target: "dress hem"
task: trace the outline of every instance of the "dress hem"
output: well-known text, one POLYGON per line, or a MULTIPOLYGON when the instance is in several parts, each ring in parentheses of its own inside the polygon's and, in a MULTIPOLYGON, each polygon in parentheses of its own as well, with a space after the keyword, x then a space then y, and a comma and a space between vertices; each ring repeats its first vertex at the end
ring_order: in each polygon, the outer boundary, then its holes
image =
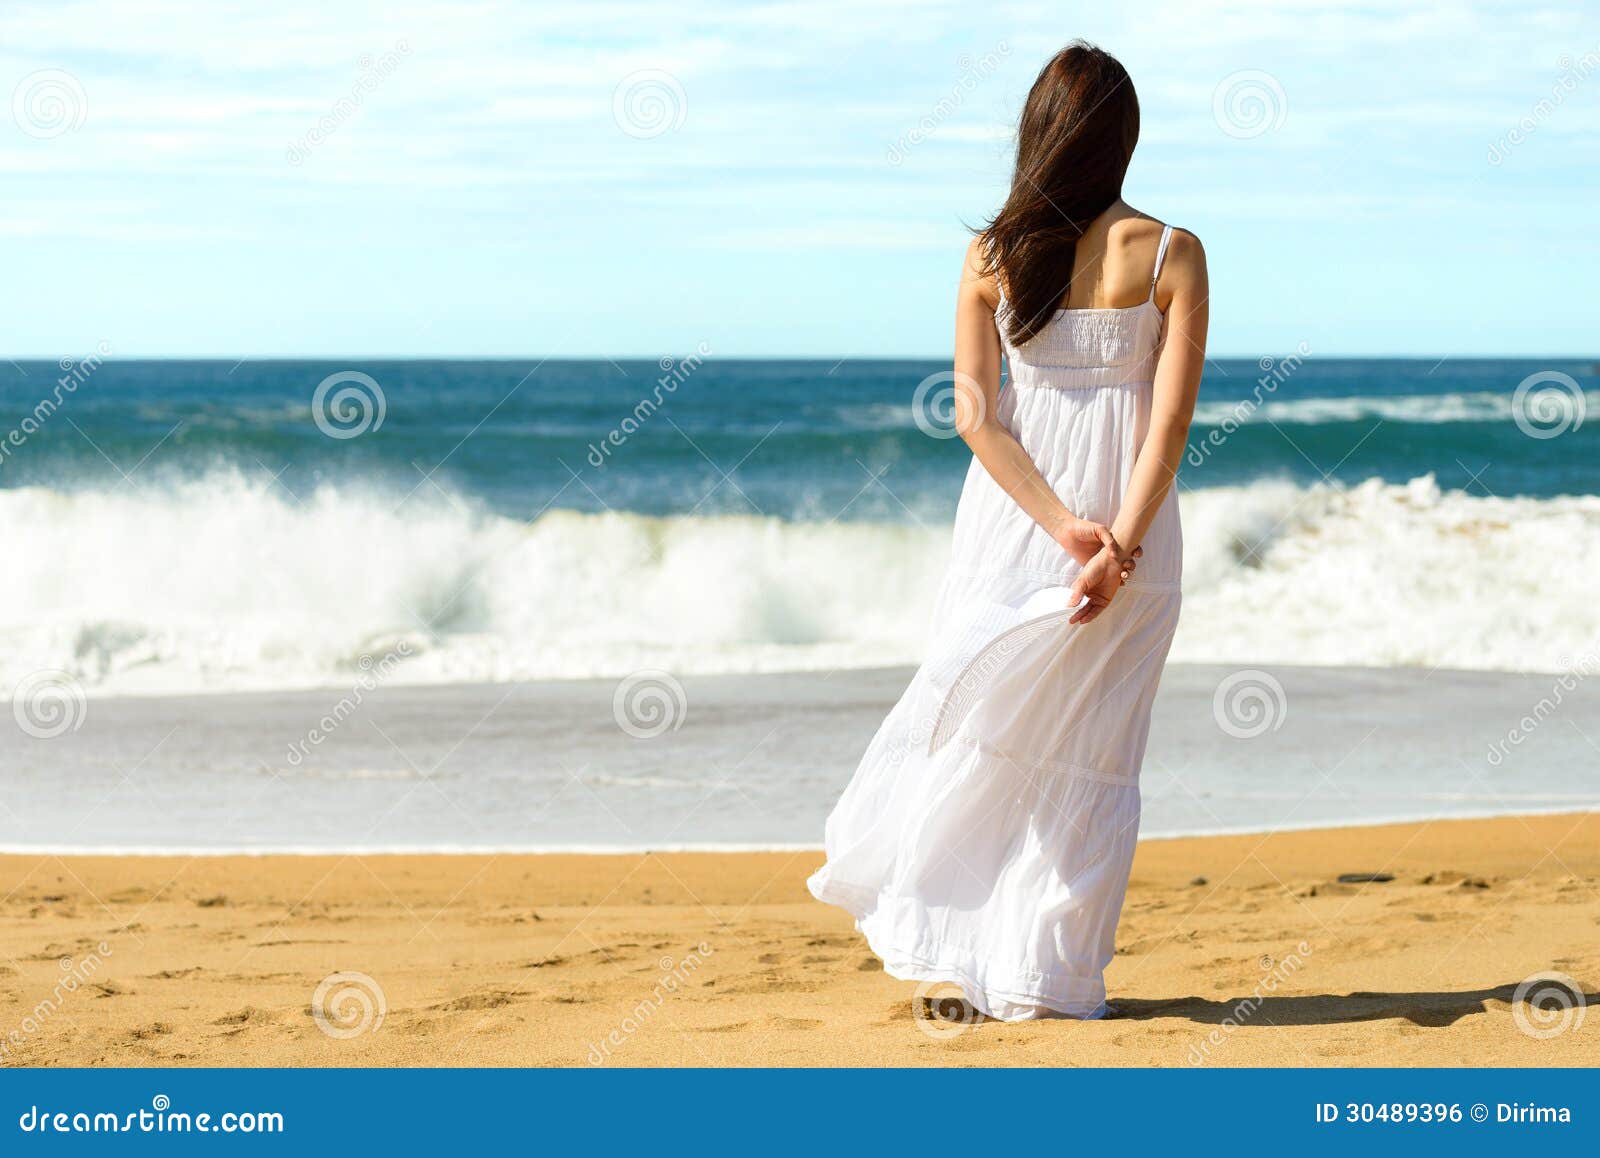
POLYGON ((970 1004, 986 1017, 1001 1021, 1030 1020, 1045 1016, 1076 1020, 1098 1020, 1107 1017, 1110 1008, 1103 995, 1091 1004, 1054 994, 1001 988, 977 982, 968 971, 958 966, 939 963, 905 950, 890 949, 865 924, 874 914, 874 907, 860 903, 860 897, 877 896, 872 890, 837 882, 817 881, 820 872, 807 881, 807 888, 817 900, 842 908, 854 918, 857 930, 865 937, 871 950, 882 962, 885 972, 898 980, 943 982, 956 985, 970 1004), (1047 1011, 1042 1015, 1036 1012, 1008 1017, 993 1012, 1001 1004, 1031 1007, 1047 1011))

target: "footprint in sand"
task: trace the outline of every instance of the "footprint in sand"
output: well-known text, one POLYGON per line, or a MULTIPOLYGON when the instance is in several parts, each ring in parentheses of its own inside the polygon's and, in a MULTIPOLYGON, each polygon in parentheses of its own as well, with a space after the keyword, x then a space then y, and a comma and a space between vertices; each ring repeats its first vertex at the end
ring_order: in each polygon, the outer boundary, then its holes
POLYGON ((542 922, 544 918, 534 911, 512 911, 514 912, 479 915, 468 917, 466 923, 470 925, 487 925, 520 924, 542 922))
POLYGON ((821 1027, 824 1023, 821 1019, 796 1018, 772 1015, 764 1019, 762 1023, 765 1028, 788 1030, 811 1030, 821 1027))
MULTIPOLYGON (((1151 1037, 1166 1038, 1187 1038, 1193 1036, 1193 1029, 1186 1024, 1182 1026, 1166 1028, 1154 1024, 1143 1026, 1138 1035, 1129 1035, 1131 1044, 1137 1044, 1138 1040, 1151 1037)), ((1080 1023, 1086 1025, 1091 1025, 1095 1023, 1080 1023)))
POLYGON ((517 967, 528 969, 538 969, 558 966, 563 964, 568 960, 565 956, 553 955, 542 958, 531 960, 522 963, 517 967))
POLYGON ((887 1022, 895 1022, 915 1020, 917 1015, 909 1002, 903 1001, 898 1001, 888 1007, 886 1011, 887 1022))
POLYGON ((523 999, 527 994, 521 992, 496 989, 464 995, 447 1002, 428 1007, 432 1010, 452 1012, 476 1011, 499 1008, 512 1004, 523 999))
POLYGON ((255 948, 310 944, 313 945, 328 945, 349 944, 347 940, 333 939, 279 939, 274 940, 258 942, 255 948))
POLYGON ((1439 885, 1452 886, 1461 884, 1470 879, 1469 875, 1458 870, 1442 870, 1428 873, 1418 879, 1418 883, 1424 885, 1439 885))
POLYGON ((793 1018, 776 1015, 770 1015, 753 1021, 749 1020, 715 1026, 702 1027, 698 1032, 713 1032, 717 1033, 736 1032, 754 1028, 784 1030, 812 1030, 822 1027, 824 1022, 818 1019, 793 1018))

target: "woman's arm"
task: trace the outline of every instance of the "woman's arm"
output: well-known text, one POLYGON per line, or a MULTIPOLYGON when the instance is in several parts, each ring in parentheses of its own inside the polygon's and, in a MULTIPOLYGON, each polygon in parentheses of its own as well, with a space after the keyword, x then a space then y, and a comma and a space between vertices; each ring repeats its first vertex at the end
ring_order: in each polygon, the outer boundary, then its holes
POLYGON ((1111 527, 1119 543, 1140 543, 1173 484, 1182 461, 1204 363, 1209 315, 1209 291, 1205 255, 1200 241, 1191 234, 1175 230, 1162 274, 1172 289, 1172 299, 1166 310, 1165 337, 1154 376, 1151 423, 1137 456, 1125 495, 1111 527))
POLYGON ((998 419, 1002 353, 995 317, 1000 299, 994 277, 984 274, 981 239, 975 239, 969 247, 958 293, 954 359, 957 430, 986 471, 1017 505, 1080 563, 1085 563, 1107 546, 1120 557, 1121 553, 1108 527, 1079 518, 1068 510, 1018 441, 998 419))

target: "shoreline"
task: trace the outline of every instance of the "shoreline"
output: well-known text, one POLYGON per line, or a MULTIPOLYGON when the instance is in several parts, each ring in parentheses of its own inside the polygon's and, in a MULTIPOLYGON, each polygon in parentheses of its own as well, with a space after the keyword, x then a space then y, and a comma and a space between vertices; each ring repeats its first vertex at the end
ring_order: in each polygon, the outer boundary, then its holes
MULTIPOLYGON (((0 859, 38 856, 68 859, 119 858, 142 859, 216 859, 432 857, 618 857, 664 855, 706 855, 823 854, 824 845, 809 842, 752 844, 706 842, 663 845, 448 846, 338 847, 287 846, 256 849, 226 847, 100 846, 0 846, 0 859)), ((1372 818, 1333 824, 1310 822, 1267 828, 1242 827, 1139 835, 1139 844, 1230 837, 1266 837, 1282 833, 1311 833, 1435 823, 1442 821, 1488 821, 1600 815, 1600 807, 1587 808, 1566 806, 1542 810, 1453 813, 1446 818, 1411 815, 1372 818)))
MULTIPOLYGON (((312 680, 217 688, 200 684, 107 687, 94 684, 82 689, 88 704, 174 700, 241 700, 350 692, 352 682, 360 679, 364 670, 353 665, 350 670, 312 680)), ((1413 663, 1338 663, 1188 658, 1168 661, 1168 669, 1211 669, 1232 671, 1253 666, 1304 673, 1333 672, 1418 677, 1436 673, 1486 679, 1558 678, 1572 673, 1569 667, 1458 667, 1413 663)), ((901 662, 844 663, 786 667, 702 670, 691 668, 673 671, 684 680, 714 681, 825 678, 888 677, 908 683, 919 665, 914 659, 901 662)), ((519 686, 580 687, 586 685, 613 687, 633 671, 615 671, 608 673, 577 673, 544 675, 522 679, 468 679, 388 680, 382 687, 412 693, 478 692, 488 694, 519 686)), ((1596 497, 1582 494, 1555 497, 1581 499, 1596 497)))
POLYGON ((0 1063, 27 1065, 910 1065, 1431 1065, 1600 1065, 1600 1021, 1539 1037, 1521 994, 1551 971, 1572 980, 1590 1005, 1600 1001, 1600 814, 1587 813, 1146 841, 1139 846, 1107 981, 1120 1015, 1102 1022, 931 1023, 916 985, 887 977, 844 912, 810 899, 803 882, 821 859, 815 852, 370 856, 0 856, 0 1015, 0 1063), (370 1023, 349 1034, 315 1016, 319 1001, 370 1023), (1389 873, 1386 883, 1340 883, 1347 873, 1389 873))
MULTIPOLYGON (((633 721, 613 681, 375 687, 347 704, 324 692, 98 699, 61 734, 20 735, 0 755, 10 791, 0 818, 0 848, 33 853, 268 854, 690 850, 804 850, 821 844, 825 819, 910 676, 907 668, 758 677, 689 677, 641 686, 669 715, 633 721)), ((1600 735, 1600 698, 1573 695, 1552 702, 1546 677, 1447 671, 1171 664, 1160 682, 1141 780, 1144 839, 1280 831, 1431 819, 1572 812, 1600 806, 1587 736, 1600 735)))

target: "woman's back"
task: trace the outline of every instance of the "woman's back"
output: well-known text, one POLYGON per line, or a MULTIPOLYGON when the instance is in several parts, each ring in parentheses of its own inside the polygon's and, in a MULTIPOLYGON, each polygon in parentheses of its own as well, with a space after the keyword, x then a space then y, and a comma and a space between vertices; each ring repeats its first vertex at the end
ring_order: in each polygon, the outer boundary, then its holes
MULTIPOLYGON (((1012 336, 1018 329, 1012 307, 1001 290, 994 312, 1010 371, 1011 394, 1031 388, 1080 389, 1094 387, 1147 385, 1152 381, 1164 319, 1159 279, 1175 230, 1129 210, 1112 222, 1113 210, 1092 224, 1075 248, 1074 274, 1055 305, 1026 328, 1030 335, 1018 343, 1012 336)), ((1015 414, 1015 397, 1002 408, 1007 415, 1015 414)))
MULTIPOLYGON (((1072 286, 1059 300, 1108 299, 1111 304, 1057 306, 1020 345, 1006 336, 1014 329, 1009 306, 1002 293, 994 315, 1007 362, 1008 387, 998 400, 998 420, 1023 449, 1043 480, 1082 517, 1109 522, 1120 507, 1151 416, 1154 373, 1160 350, 1164 317, 1160 303, 1160 276, 1175 230, 1129 211, 1112 222, 1094 222, 1078 245, 1072 286)), ((969 569, 1032 575, 1066 567, 1070 561, 1049 533, 1032 520, 976 458, 971 464, 957 517, 956 562, 969 569)), ((1174 495, 1168 495, 1142 544, 1145 553, 1136 582, 1176 589, 1181 573, 1181 538, 1174 495)))

